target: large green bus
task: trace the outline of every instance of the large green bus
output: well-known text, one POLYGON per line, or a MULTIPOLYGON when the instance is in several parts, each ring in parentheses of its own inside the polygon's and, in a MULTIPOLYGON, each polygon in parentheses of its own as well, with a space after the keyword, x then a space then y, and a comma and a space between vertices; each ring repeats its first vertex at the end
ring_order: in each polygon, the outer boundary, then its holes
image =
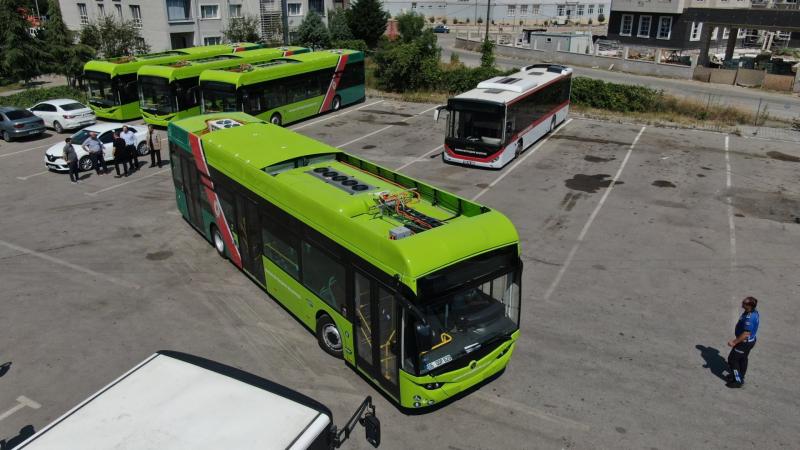
POLYGON ((404 408, 428 408, 489 379, 506 368, 519 336, 522 266, 518 235, 512 223, 501 213, 243 113, 217 113, 170 122, 168 130, 172 171, 178 207, 185 220, 205 237, 222 256, 230 260, 315 334, 323 350, 343 359, 404 408))
POLYGON ((244 51, 238 53, 217 55, 191 60, 186 60, 157 65, 145 65, 138 70, 138 85, 141 115, 147 123, 166 127, 169 121, 200 114, 199 76, 204 70, 227 69, 235 71, 246 70, 254 64, 264 63, 282 57, 308 52, 309 49, 302 47, 282 47, 278 48, 266 48, 244 51))
POLYGON ((94 60, 87 62, 84 66, 83 78, 88 90, 89 105, 99 118, 123 121, 140 117, 137 87, 137 72, 142 66, 150 64, 161 64, 185 60, 196 59, 219 54, 231 53, 250 49, 261 48, 260 44, 241 43, 226 45, 216 45, 173 50, 157 53, 134 56, 126 56, 101 60, 94 60))
POLYGON ((200 75, 203 113, 241 111, 278 125, 286 124, 328 111, 334 111, 343 106, 365 100, 364 54, 354 50, 325 50, 280 59, 241 71, 227 70, 209 70, 200 75))

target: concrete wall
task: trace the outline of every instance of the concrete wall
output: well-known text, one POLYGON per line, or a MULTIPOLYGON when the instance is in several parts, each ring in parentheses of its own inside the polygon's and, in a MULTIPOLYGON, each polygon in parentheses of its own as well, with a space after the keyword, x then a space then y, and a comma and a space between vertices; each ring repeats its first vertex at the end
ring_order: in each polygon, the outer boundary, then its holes
POLYGON ((758 70, 738 68, 735 82, 737 85, 749 87, 755 87, 762 86, 766 72, 762 70, 758 70))
POLYGON ((792 91, 794 84, 794 76, 780 75, 769 74, 765 74, 764 79, 762 86, 763 88, 772 90, 790 92, 792 91))
POLYGON ((719 69, 709 69, 710 76, 708 81, 711 83, 733 85, 736 80, 737 76, 737 70, 719 69))

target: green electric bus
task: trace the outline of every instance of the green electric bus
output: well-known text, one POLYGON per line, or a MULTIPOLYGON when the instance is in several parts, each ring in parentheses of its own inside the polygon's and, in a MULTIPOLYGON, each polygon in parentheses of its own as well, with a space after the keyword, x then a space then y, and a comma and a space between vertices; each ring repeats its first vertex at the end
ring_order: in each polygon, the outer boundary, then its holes
POLYGON ((518 235, 513 225, 503 214, 251 116, 235 112, 197 116, 168 123, 169 147, 178 208, 185 219, 217 249, 313 332, 323 350, 346 361, 404 408, 422 408, 437 404, 496 375, 507 366, 519 335, 522 266, 518 235))
POLYGON ((232 54, 215 55, 199 59, 180 61, 157 65, 145 65, 138 70, 138 85, 141 115, 147 123, 166 127, 169 121, 200 114, 199 76, 203 71, 217 69, 245 70, 252 65, 268 62, 281 57, 308 52, 309 49, 302 47, 282 47, 278 48, 265 48, 245 51, 232 54))
POLYGON ((250 49, 261 48, 260 44, 241 43, 237 44, 203 46, 135 56, 126 56, 101 60, 92 60, 85 64, 83 77, 87 86, 89 105, 99 118, 123 121, 140 117, 137 89, 137 72, 142 66, 152 64, 160 64, 201 58, 221 54, 231 53, 250 49))
POLYGON ((200 75, 203 113, 241 111, 278 125, 286 124, 328 111, 334 111, 343 106, 365 100, 364 54, 354 50, 325 50, 280 59, 241 71, 227 70, 209 70, 200 75))

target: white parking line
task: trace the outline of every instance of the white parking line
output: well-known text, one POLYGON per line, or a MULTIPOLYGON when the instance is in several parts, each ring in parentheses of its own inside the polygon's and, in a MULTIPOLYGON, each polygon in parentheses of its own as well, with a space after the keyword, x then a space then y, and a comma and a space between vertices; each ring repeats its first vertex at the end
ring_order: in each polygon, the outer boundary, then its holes
POLYGON ((149 178, 160 174, 170 170, 170 168, 166 168, 145 176, 132 180, 117 184, 97 191, 91 192, 86 192, 85 195, 91 196, 95 196, 100 193, 119 188, 123 186, 149 178))
POLYGON ((40 252, 16 245, 6 241, 0 240, 0 245, 17 251, 23 254, 33 256, 70 269, 87 274, 100 280, 105 280, 123 287, 137 289, 140 287, 133 283, 108 275, 100 273, 88 268, 74 264, 69 262, 40 252))
MULTIPOLYGON (((339 145, 336 147, 339 148, 344 147, 355 142, 359 141, 363 139, 379 133, 397 125, 389 125, 380 129, 367 134, 347 142, 339 145)), ((434 106, 410 117, 405 118, 400 122, 405 122, 409 120, 420 116, 434 109, 438 106, 434 106)))
POLYGON ((1 414, 0 415, 0 421, 5 419, 12 415, 16 412, 27 406, 33 409, 37 409, 42 408, 40 404, 24 396, 19 396, 16 400, 18 404, 1 414))
POLYGON ((26 149, 0 155, 0 159, 5 157, 23 153, 34 150, 52 146, 55 143, 49 143, 51 144, 46 144, 39 146, 26 149))
POLYGON ((331 115, 296 127, 289 127, 290 130, 295 131, 315 124, 342 116, 361 109, 378 104, 384 102, 384 100, 380 100, 375 102, 358 107, 335 115, 331 115))
POLYGON ((569 419, 544 412, 536 409, 523 403, 507 398, 503 398, 481 391, 477 391, 471 395, 481 400, 489 402, 505 409, 512 409, 517 411, 557 425, 579 429, 585 431, 589 431, 590 427, 586 424, 569 419))
POLYGON ((568 125, 573 119, 569 119, 564 122, 551 133, 531 149, 527 151, 525 155, 510 167, 496 179, 490 183, 487 187, 483 189, 471 199, 476 200, 486 193, 529 157, 533 154, 556 133, 568 125))
POLYGON ((432 153, 438 150, 443 148, 443 145, 439 145, 422 155, 397 168, 395 170, 399 171, 407 167, 416 162, 425 161, 425 158, 429 156, 432 153))
POLYGON ((736 243, 736 238, 733 206, 731 193, 732 185, 732 174, 730 161, 729 144, 729 136, 726 134, 724 143, 725 149, 726 177, 726 200, 728 212, 729 231, 730 239, 731 268, 732 270, 737 266, 736 243))
POLYGON ((22 177, 15 177, 18 179, 24 181, 30 178, 43 174, 50 172, 49 170, 45 170, 40 172, 39 172, 29 175, 22 177))
POLYGON ((573 246, 555 278, 547 290, 544 295, 544 300, 547 302, 557 287, 575 255, 580 245, 584 240, 593 222, 618 181, 620 176, 626 165, 632 152, 646 128, 646 126, 642 126, 639 132, 630 146, 618 170, 614 176, 611 182, 585 224, 579 235, 577 240, 573 246))

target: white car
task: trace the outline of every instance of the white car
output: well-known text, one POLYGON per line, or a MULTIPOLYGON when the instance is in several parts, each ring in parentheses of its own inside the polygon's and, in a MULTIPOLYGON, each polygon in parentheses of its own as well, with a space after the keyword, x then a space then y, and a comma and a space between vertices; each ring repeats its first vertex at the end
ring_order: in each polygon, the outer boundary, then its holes
MULTIPOLYGON (((98 138, 104 146, 104 157, 107 162, 113 162, 113 131, 122 132, 122 127, 126 124, 112 123, 100 123, 83 129, 71 136, 73 146, 79 159, 79 167, 81 171, 87 171, 93 168, 92 161, 88 154, 82 147, 83 142, 88 138, 91 132, 96 132, 98 138)), ((58 171, 69 171, 68 166, 63 157, 63 149, 65 142, 61 141, 48 148, 45 153, 44 162, 47 168, 58 171)), ((150 152, 146 142, 147 128, 143 125, 127 125, 130 130, 135 131, 137 151, 140 156, 145 156, 150 152)))
POLYGON ((55 99, 41 102, 28 109, 35 115, 43 119, 46 126, 54 129, 57 133, 61 133, 65 130, 69 130, 79 128, 96 123, 96 117, 94 112, 88 107, 75 100, 67 99, 55 99))

